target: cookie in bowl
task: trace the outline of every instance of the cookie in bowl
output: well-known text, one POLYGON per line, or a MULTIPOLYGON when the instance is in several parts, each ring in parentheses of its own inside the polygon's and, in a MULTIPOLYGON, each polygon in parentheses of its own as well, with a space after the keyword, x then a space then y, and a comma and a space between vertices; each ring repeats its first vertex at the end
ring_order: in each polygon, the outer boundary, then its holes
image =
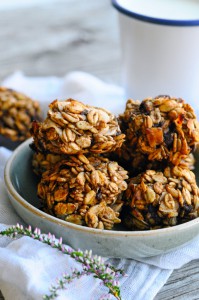
POLYGON ((119 166, 117 162, 110 161, 106 158, 101 157, 98 155, 90 155, 86 157, 84 154, 74 156, 70 156, 54 164, 50 169, 43 173, 40 181, 38 185, 38 196, 42 203, 43 210, 56 217, 66 221, 81 225, 85 225, 93 228, 106 229, 112 229, 115 224, 120 223, 119 214, 123 205, 122 196, 123 191, 127 189, 127 184, 125 180, 128 178, 127 173, 123 168, 119 166))
POLYGON ((43 173, 51 168, 58 162, 62 160, 67 156, 63 155, 55 154, 47 153, 47 154, 39 152, 34 152, 32 159, 32 165, 33 171, 37 176, 41 176, 42 174, 43 173))
POLYGON ((123 198, 124 202, 123 221, 127 228, 134 230, 140 230, 155 229, 178 225, 194 219, 199 216, 199 189, 197 185, 194 173, 186 167, 176 166, 167 166, 162 173, 154 170, 147 170, 143 173, 133 178, 131 178, 123 198))
POLYGON ((93 107, 72 99, 68 99, 64 101, 54 100, 49 106, 47 117, 42 123, 38 122, 33 122, 32 128, 31 130, 34 141, 34 145, 39 152, 48 152, 56 154, 60 154, 73 155, 83 153, 92 153, 99 154, 113 151, 122 146, 125 135, 121 133, 120 127, 116 118, 113 114, 102 108, 93 107))
POLYGON ((168 96, 158 96, 154 98, 147 98, 140 102, 129 99, 126 105, 126 110, 119 117, 121 129, 126 136, 126 140, 122 148, 118 151, 121 158, 126 161, 128 165, 134 166, 135 162, 140 158, 141 154, 143 158, 143 171, 146 165, 146 169, 149 161, 153 164, 158 162, 161 163, 170 162, 174 165, 178 165, 183 160, 191 153, 199 141, 199 124, 196 118, 193 108, 182 99, 168 96))

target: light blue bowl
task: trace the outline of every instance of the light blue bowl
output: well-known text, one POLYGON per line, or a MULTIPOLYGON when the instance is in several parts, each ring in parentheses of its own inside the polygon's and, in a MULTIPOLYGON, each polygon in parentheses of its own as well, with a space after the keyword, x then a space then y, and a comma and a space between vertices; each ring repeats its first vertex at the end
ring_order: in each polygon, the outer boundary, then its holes
MULTIPOLYGON (((39 209, 40 205, 37 196, 37 178, 32 171, 31 165, 32 151, 28 145, 33 141, 30 139, 20 145, 13 153, 6 165, 5 170, 5 183, 11 203, 19 215, 26 223, 39 228, 46 233, 50 232, 54 234, 58 237, 63 237, 64 242, 75 248, 88 249, 92 249, 95 254, 108 257, 121 257, 138 259, 142 257, 150 257, 173 250, 187 243, 199 234, 199 218, 188 222, 184 224, 168 228, 149 231, 142 231, 102 230, 85 227, 70 223, 59 219, 45 213, 39 209)), ((196 173, 198 177, 199 163, 199 154, 197 151, 196 156, 196 173)))

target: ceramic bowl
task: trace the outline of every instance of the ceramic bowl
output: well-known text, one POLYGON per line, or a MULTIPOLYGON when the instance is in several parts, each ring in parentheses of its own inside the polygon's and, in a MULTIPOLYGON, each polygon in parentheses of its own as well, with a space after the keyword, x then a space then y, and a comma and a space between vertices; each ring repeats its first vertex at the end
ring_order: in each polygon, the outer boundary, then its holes
MULTIPOLYGON (((39 209, 40 204, 37 195, 37 178, 32 171, 31 165, 32 151, 29 146, 32 140, 30 139, 23 143, 14 151, 5 168, 5 183, 8 193, 11 202, 16 211, 26 223, 39 228, 44 232, 49 232, 53 233, 58 237, 62 237, 64 242, 75 248, 80 248, 83 250, 92 249, 95 254, 108 257, 115 257, 132 258, 136 259, 158 255, 175 249, 187 243, 199 234, 199 218, 177 226, 149 231, 124 231, 121 227, 116 230, 102 230, 85 227, 70 223, 59 219, 45 213, 39 209)), ((199 153, 196 153, 196 174, 199 166, 199 153)))

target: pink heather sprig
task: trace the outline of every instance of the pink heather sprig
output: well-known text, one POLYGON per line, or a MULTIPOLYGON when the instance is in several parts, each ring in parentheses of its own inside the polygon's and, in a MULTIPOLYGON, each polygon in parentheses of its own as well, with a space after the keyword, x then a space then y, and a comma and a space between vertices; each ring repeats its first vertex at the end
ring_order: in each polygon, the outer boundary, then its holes
MULTIPOLYGON (((76 261, 82 264, 82 271, 73 270, 71 274, 64 274, 61 279, 58 280, 57 284, 52 286, 50 290, 51 294, 49 295, 45 295, 42 299, 48 300, 55 299, 58 295, 58 291, 65 288, 66 284, 71 282, 73 279, 77 279, 85 275, 92 275, 96 278, 100 279, 105 286, 109 289, 108 293, 113 295, 116 299, 121 300, 121 295, 120 293, 119 282, 115 279, 124 274, 123 270, 114 268, 115 267, 109 264, 105 264, 103 258, 97 255, 93 256, 91 250, 89 251, 74 250, 71 248, 67 247, 62 244, 62 238, 56 240, 55 236, 50 233, 48 234, 43 234, 39 228, 32 230, 31 226, 25 228, 21 225, 18 224, 0 232, 0 235, 4 236, 8 236, 14 238, 18 235, 27 236, 39 241, 52 247, 57 249, 63 253, 68 255, 76 261)), ((102 299, 108 299, 109 297, 107 296, 102 299)))

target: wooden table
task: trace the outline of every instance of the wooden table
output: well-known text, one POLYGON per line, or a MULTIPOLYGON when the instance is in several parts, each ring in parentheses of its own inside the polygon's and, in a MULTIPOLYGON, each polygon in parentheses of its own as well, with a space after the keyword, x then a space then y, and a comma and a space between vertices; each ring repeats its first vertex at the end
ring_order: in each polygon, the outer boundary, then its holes
MULTIPOLYGON (((30 8, 19 9, 4 11, 0 11, 0 80, 17 70, 22 70, 25 74, 37 76, 42 75, 53 75, 62 76, 70 71, 79 70, 89 72, 110 83, 120 83, 120 69, 121 63, 120 56, 119 37, 116 11, 111 6, 110 1, 106 0, 95 1, 91 0, 84 1, 78 0, 59 0, 48 5, 41 5, 30 8)), ((199 261, 193 261, 178 270, 174 271, 168 281, 155 298, 155 300, 186 299, 199 299, 199 261)))

